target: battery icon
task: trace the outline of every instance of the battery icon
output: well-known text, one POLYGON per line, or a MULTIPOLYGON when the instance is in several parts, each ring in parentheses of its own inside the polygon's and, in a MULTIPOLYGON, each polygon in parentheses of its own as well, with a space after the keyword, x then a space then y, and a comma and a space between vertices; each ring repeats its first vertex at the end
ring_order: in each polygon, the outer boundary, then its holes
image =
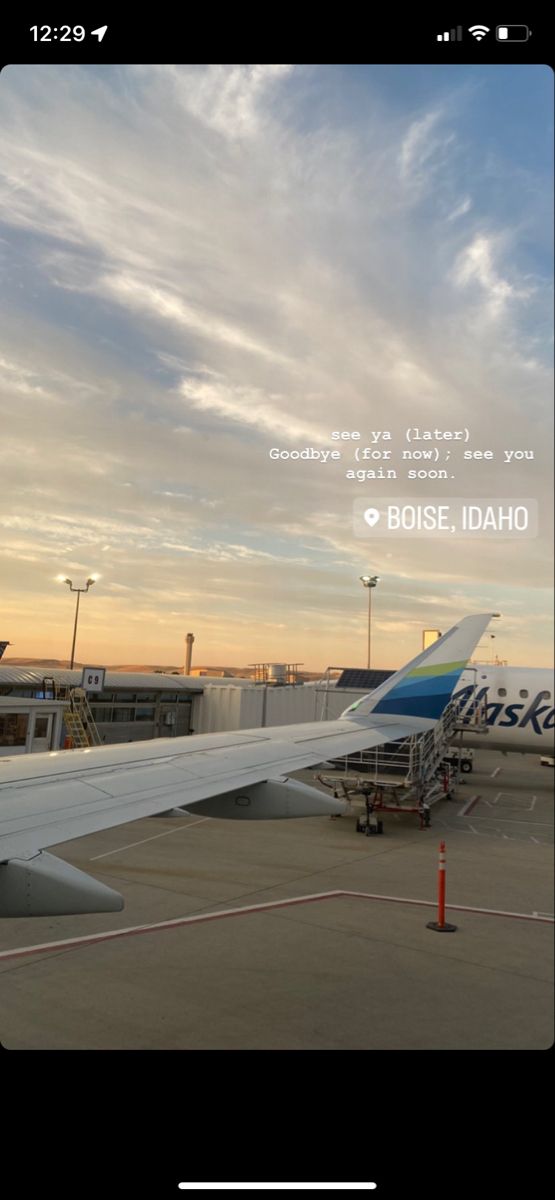
POLYGON ((528 40, 530 36, 530 31, 528 26, 524 25, 506 25, 496 27, 496 39, 500 41, 519 42, 524 42, 528 40))

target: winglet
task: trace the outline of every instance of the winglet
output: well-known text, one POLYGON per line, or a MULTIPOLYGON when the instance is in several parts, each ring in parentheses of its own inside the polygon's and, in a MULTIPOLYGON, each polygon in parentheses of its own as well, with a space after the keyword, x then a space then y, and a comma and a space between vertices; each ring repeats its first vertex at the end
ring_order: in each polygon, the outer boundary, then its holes
POLYGON ((389 714, 427 719, 432 723, 438 720, 448 703, 461 674, 479 640, 495 613, 467 616, 374 691, 344 711, 342 715, 357 718, 372 714, 389 714))

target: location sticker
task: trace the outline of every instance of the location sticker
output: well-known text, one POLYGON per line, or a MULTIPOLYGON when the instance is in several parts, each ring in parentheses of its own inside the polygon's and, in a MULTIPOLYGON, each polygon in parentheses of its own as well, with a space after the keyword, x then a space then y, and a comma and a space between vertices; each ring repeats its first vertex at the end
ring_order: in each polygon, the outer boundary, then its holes
POLYGON ((357 497, 353 503, 353 532, 356 537, 371 539, 393 538, 404 539, 440 538, 450 540, 464 538, 491 538, 518 540, 537 537, 539 527, 539 503, 535 498, 479 497, 389 497, 377 504, 368 497, 357 497))

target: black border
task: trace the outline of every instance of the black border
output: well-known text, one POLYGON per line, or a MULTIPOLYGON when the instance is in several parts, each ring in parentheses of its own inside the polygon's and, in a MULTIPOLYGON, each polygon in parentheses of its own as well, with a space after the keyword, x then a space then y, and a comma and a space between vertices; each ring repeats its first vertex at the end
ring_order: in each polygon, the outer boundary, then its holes
MULTIPOLYGON (((180 1179, 209 1177, 346 1178, 376 1180, 376 1199, 413 1197, 540 1196, 551 1156, 550 1102, 546 1085, 553 1051, 161 1052, 17 1052, 4 1052, 0 1059, 4 1116, 4 1180, 7 1195, 26 1195, 52 1189, 58 1197, 177 1198, 180 1179)), ((534 35, 527 44, 503 48, 493 41, 439 46, 432 38, 439 21, 422 20, 417 9, 407 19, 393 10, 390 15, 354 14, 341 22, 339 13, 313 12, 303 30, 298 12, 283 10, 209 12, 203 29, 202 14, 130 10, 113 18, 98 9, 92 20, 49 9, 47 17, 14 13, 3 24, 0 63, 54 64, 203 61, 315 61, 315 40, 331 43, 317 54, 318 61, 353 61, 353 48, 372 63, 552 64, 553 48, 546 20, 528 20, 534 35), (83 24, 88 30, 108 22, 109 33, 101 44, 34 46, 27 33, 31 25, 83 24), (362 32, 369 19, 371 35, 362 32)), ((460 23, 457 14, 446 23, 460 23)))
POLYGON ((434 18, 416 8, 406 13, 392 9, 344 14, 337 10, 314 10, 303 19, 297 7, 242 12, 234 7, 213 10, 134 8, 111 15, 101 3, 92 13, 73 2, 69 6, 47 5, 32 8, 30 16, 15 9, 0 25, 0 66, 10 63, 167 63, 196 61, 249 62, 353 62, 425 64, 553 63, 553 42, 545 12, 535 20, 529 12, 517 14, 520 24, 524 15, 532 34, 525 43, 499 43, 495 37, 496 26, 508 17, 504 5, 494 17, 480 9, 479 16, 490 31, 480 43, 468 34, 468 27, 477 20, 475 11, 464 21, 459 12, 440 11, 434 18), (82 43, 35 43, 29 29, 34 26, 82 25, 88 33, 82 43), (462 43, 437 43, 438 30, 461 24, 464 31, 462 43), (89 34, 106 23, 109 27, 101 43, 89 34))

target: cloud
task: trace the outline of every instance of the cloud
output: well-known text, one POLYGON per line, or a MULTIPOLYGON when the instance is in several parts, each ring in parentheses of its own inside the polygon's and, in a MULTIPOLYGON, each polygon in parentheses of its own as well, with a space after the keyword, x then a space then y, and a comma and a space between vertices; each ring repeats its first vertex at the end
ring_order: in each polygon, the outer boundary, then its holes
POLYGON ((432 111, 417 119, 412 121, 402 141, 398 157, 399 173, 403 183, 412 187, 420 187, 431 180, 431 176, 439 169, 446 150, 455 140, 455 135, 451 133, 442 134, 437 131, 443 118, 441 111, 432 111))
POLYGON ((451 222, 455 220, 469 212, 472 206, 472 202, 471 198, 467 196, 457 205, 453 211, 448 214, 447 221, 451 222))
POLYGON ((131 311, 142 311, 162 321, 166 321, 199 334, 204 338, 225 343, 232 347, 260 356, 274 362, 287 362, 286 358, 278 354, 270 347, 251 337, 243 330, 217 318, 212 314, 204 313, 185 304, 178 296, 160 288, 153 287, 129 275, 104 275, 99 278, 96 287, 99 293, 113 297, 131 311))
POLYGON ((211 128, 231 139, 251 138, 258 133, 262 122, 265 104, 278 83, 287 78, 293 69, 291 65, 259 64, 260 65, 227 67, 220 65, 213 65, 202 71, 181 70, 177 68, 170 68, 168 73, 172 79, 179 101, 185 109, 211 128))
MULTIPOLYGON (((409 100, 405 86, 393 100, 370 67, 358 77, 356 104, 348 67, 148 67, 9 70, 2 75, 3 261, 11 304, 5 315, 0 379, 3 401, 3 552, 12 558, 7 601, 16 621, 19 596, 41 603, 40 630, 26 617, 26 637, 60 638, 59 594, 44 593, 47 579, 74 561, 93 571, 102 557, 103 580, 87 606, 92 628, 109 639, 118 622, 152 612, 177 636, 176 593, 186 573, 185 613, 221 655, 218 640, 239 631, 245 659, 264 652, 262 624, 284 630, 272 654, 348 661, 364 638, 364 611, 357 578, 369 566, 387 576, 382 595, 392 627, 382 629, 382 649, 390 659, 412 649, 417 624, 439 609, 443 623, 478 603, 503 609, 499 594, 523 602, 506 544, 396 544, 392 551, 353 538, 350 506, 361 488, 345 481, 346 458, 331 464, 270 462, 270 446, 349 448, 330 439, 333 430, 392 431, 396 452, 405 447, 408 424, 471 429, 471 446, 497 452, 492 464, 469 463, 453 484, 453 494, 537 494, 546 508, 552 485, 546 435, 550 380, 545 335, 546 272, 529 225, 531 199, 541 188, 530 174, 514 173, 511 220, 483 186, 490 157, 477 120, 468 137, 467 97, 431 79, 428 102, 409 100), (500 451, 529 444, 537 458, 505 472, 500 451), (210 578, 216 562, 225 579, 225 620, 210 578)), ((546 529, 538 540, 521 547, 519 562, 533 613, 545 614, 546 529)), ((383 484, 382 495, 425 494, 402 477, 383 484)), ((157 646, 154 662, 171 643, 169 633, 157 646)))
POLYGON ((457 287, 466 288, 475 283, 481 289, 485 304, 485 310, 491 318, 501 315, 510 301, 527 300, 533 293, 533 288, 511 283, 501 275, 495 264, 496 250, 498 251, 500 240, 484 235, 478 235, 469 243, 459 255, 454 266, 453 279, 457 287))
POLYGON ((298 439, 311 439, 326 438, 327 431, 299 420, 294 414, 289 414, 287 397, 275 397, 268 401, 261 390, 229 386, 223 381, 217 383, 188 380, 181 382, 179 390, 188 404, 200 411, 213 413, 223 418, 249 427, 261 433, 284 438, 289 442, 298 439))

